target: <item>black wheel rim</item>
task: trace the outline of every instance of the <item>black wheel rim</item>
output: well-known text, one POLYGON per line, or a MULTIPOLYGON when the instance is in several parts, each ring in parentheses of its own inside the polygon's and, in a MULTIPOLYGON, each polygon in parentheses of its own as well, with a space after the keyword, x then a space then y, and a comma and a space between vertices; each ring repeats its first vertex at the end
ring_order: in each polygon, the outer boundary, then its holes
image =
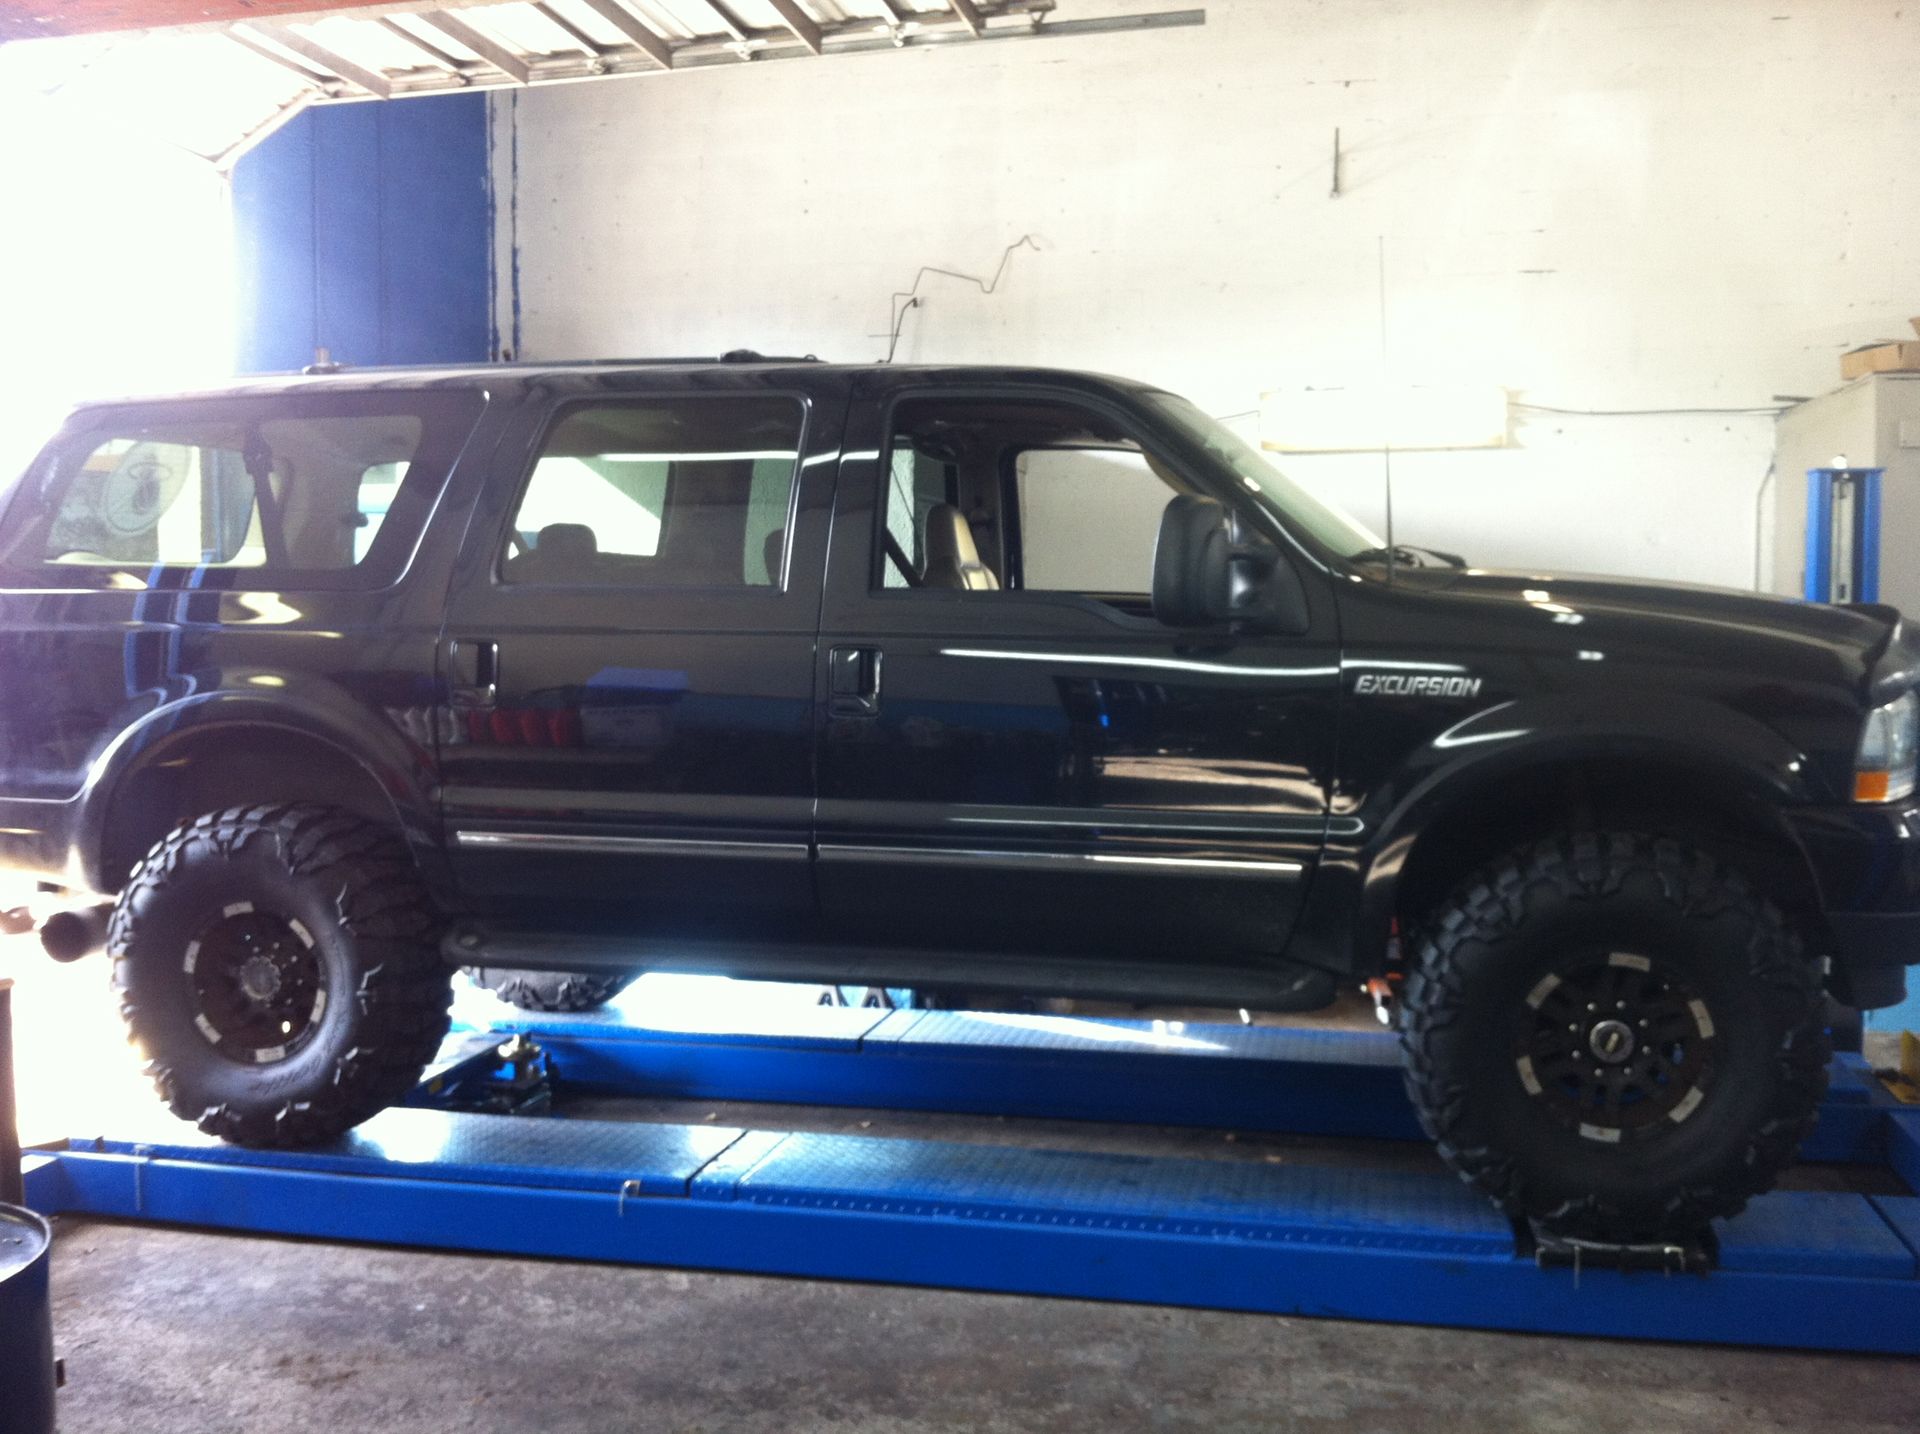
POLYGON ((1609 1143, 1648 1138, 1692 1118, 1713 1082, 1716 1033, 1710 1010, 1701 999, 1658 960, 1637 952, 1596 953, 1540 978, 1527 993, 1521 1006, 1513 1060, 1523 1090, 1560 1124, 1593 1141, 1609 1143))
POLYGON ((195 1024, 201 1035, 225 1056, 245 1064, 273 1064, 285 1060, 311 1040, 325 1012, 328 996, 312 934, 298 921, 240 902, 228 906, 188 944, 183 961, 195 998, 195 1024))

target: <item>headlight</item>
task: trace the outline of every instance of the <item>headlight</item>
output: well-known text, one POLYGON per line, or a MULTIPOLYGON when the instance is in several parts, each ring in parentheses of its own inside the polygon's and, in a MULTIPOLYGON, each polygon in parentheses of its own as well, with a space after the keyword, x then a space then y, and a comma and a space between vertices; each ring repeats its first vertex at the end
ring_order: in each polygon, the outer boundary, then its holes
POLYGON ((1917 755, 1920 750, 1920 700, 1910 691, 1895 701, 1872 710, 1867 717, 1858 750, 1854 782, 1854 800, 1861 802, 1887 802, 1900 800, 1914 793, 1917 755))

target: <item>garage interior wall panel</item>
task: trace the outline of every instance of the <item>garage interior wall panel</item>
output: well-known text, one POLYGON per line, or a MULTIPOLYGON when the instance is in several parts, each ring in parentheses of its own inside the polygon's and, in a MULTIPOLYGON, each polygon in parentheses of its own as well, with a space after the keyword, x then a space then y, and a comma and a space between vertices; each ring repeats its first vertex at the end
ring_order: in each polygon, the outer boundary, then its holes
POLYGON ((298 369, 324 347, 335 361, 358 365, 485 361, 490 350, 490 230, 485 99, 477 94, 338 106, 309 109, 241 159, 232 176, 236 266, 239 278, 237 367, 242 373, 298 369))
MULTIPOLYGON (((1378 266, 1384 243, 1390 367, 1398 381, 1498 384, 1526 404, 1585 409, 1749 408, 1834 387, 1842 350, 1904 329, 1917 297, 1920 7, 1852 0, 1758 6, 1743 0, 1427 0, 1206 0, 1205 26, 1038 41, 1010 40, 544 88, 492 99, 500 313, 517 312, 527 358, 761 350, 870 361, 887 353, 890 298, 928 264, 991 278, 1006 246, 1020 239, 996 292, 930 275, 899 342, 900 361, 1050 363, 1121 372, 1186 392, 1215 414, 1249 415, 1270 388, 1377 383, 1381 372, 1378 266)), ((1752 586, 1760 493, 1774 441, 1769 412, 1586 417, 1514 407, 1506 448, 1395 455, 1396 536, 1505 566, 1614 572, 1752 586)), ((1378 455, 1284 456, 1280 466, 1380 525, 1378 455)), ((1073 17, 1142 7, 1074 0, 1073 17)))

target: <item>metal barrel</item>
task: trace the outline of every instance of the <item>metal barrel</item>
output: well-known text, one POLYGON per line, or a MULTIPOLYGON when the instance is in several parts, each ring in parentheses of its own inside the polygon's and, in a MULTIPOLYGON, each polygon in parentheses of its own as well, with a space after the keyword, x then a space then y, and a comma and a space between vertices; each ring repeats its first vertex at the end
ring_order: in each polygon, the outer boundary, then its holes
POLYGON ((11 980, 0 979, 0 1434, 50 1434, 54 1430, 55 1364, 52 1339, 49 1273, 51 1229, 42 1217, 20 1206, 24 1198, 12 1071, 11 980))
POLYGON ((29 1210, 0 1204, 0 1434, 51 1434, 55 1427, 55 1366, 52 1337, 49 1274, 51 1231, 45 1220, 29 1210))

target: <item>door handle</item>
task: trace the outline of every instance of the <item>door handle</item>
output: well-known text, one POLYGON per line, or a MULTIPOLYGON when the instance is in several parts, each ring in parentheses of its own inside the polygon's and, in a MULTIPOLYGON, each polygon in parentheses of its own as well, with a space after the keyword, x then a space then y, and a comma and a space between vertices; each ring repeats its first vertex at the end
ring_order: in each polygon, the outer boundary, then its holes
POLYGON ((490 640, 456 638, 450 643, 449 688, 451 706, 456 708, 473 709, 491 709, 497 704, 499 675, 497 644, 490 640))
POLYGON ((850 647, 834 647, 830 653, 829 690, 829 710, 834 715, 857 716, 873 716, 879 711, 882 654, 878 648, 850 647))

